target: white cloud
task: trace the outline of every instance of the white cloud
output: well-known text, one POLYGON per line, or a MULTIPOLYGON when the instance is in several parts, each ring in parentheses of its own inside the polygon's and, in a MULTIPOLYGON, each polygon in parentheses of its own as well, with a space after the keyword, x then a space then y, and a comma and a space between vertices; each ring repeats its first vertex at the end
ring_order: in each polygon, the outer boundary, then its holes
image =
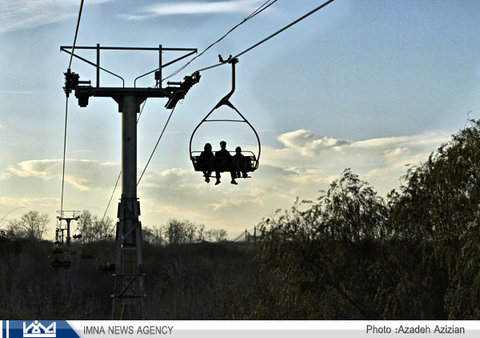
POLYGON ((339 140, 318 135, 311 131, 303 130, 297 130, 279 135, 278 140, 282 143, 283 147, 279 149, 264 147, 263 164, 286 168, 298 172, 297 182, 308 187, 308 182, 318 184, 327 183, 333 178, 338 176, 345 168, 352 168, 353 171, 369 181, 379 191, 384 194, 399 185, 399 179, 405 172, 405 166, 409 164, 418 164, 426 159, 429 154, 437 149, 441 144, 449 139, 449 134, 442 132, 431 132, 418 135, 408 136, 378 138, 356 141, 339 140))
POLYGON ((319 191, 327 189, 330 183, 339 176, 345 168, 349 168, 373 185, 376 190, 385 195, 400 184, 399 179, 405 172, 407 163, 419 164, 423 160, 443 142, 447 141, 450 136, 446 133, 438 132, 409 136, 381 138, 357 141, 339 140, 322 136, 307 130, 297 130, 280 135, 278 139, 282 145, 279 149, 265 146, 259 168, 249 180, 238 179, 239 186, 229 184, 230 179, 227 173, 222 174, 222 184, 215 186, 204 182, 201 173, 179 168, 147 173, 139 188, 139 193, 145 213, 154 214, 154 223, 149 219, 150 224, 162 224, 169 218, 187 219, 204 224, 208 227, 220 227, 232 232, 251 227, 278 208, 289 208, 297 197, 304 199, 313 199, 318 197, 319 191))
MULTIPOLYGON (((70 183, 79 190, 83 191, 87 190, 104 188, 110 186, 113 177, 115 177, 115 171, 118 175, 119 166, 115 164, 107 162, 103 163, 97 161, 87 160, 67 160, 66 165, 65 182, 70 183)), ((12 175, 25 178, 31 177, 38 178, 45 180, 57 179, 61 179, 62 171, 62 160, 56 159, 46 159, 42 160, 31 160, 25 161, 9 166, 7 170, 7 176, 12 175)))
POLYGON ((351 142, 346 140, 339 140, 332 138, 317 135, 310 131, 302 129, 286 133, 279 136, 278 139, 284 146, 300 153, 301 155, 311 157, 318 155, 321 151, 332 149, 338 151, 343 146, 351 144, 351 142))
MULTIPOLYGON (((76 0, 2 0, 0 3, 0 32, 4 32, 30 28, 52 23, 60 22, 77 14, 80 2, 76 0)), ((89 4, 93 4, 111 1, 112 0, 91 0, 85 1, 85 5, 89 4)))
MULTIPOLYGON (((264 146, 259 169, 248 179, 238 179, 238 186, 231 185, 228 173, 222 173, 222 184, 215 186, 212 181, 208 184, 204 182, 201 172, 195 172, 191 169, 176 168, 160 171, 148 170, 140 183, 138 190, 142 210, 141 219, 144 225, 148 226, 165 224, 168 219, 173 218, 204 224, 209 228, 225 228, 231 235, 253 226, 279 208, 284 209, 290 208, 296 198, 311 199, 318 197, 319 191, 327 189, 330 183, 339 176, 345 168, 349 168, 376 188, 383 195, 400 185, 399 178, 405 174, 407 163, 417 164, 427 159, 428 155, 449 138, 448 133, 436 132, 410 136, 380 138, 357 141, 346 141, 322 136, 308 130, 298 130, 279 135, 280 147, 264 146)), ((96 214, 103 214, 120 168, 117 164, 86 160, 67 160, 66 181, 71 184, 67 202, 76 209, 87 209, 96 214)), ((57 185, 49 190, 53 197, 58 191, 58 183, 61 177, 61 160, 30 160, 11 165, 2 179, 15 178, 15 181, 3 181, 3 186, 16 186, 20 184, 32 184, 31 178, 41 179, 44 185, 57 185)), ((27 205, 32 198, 43 198, 42 194, 33 196, 9 197, 4 194, 0 203, 8 206, 27 205)), ((116 202, 122 193, 118 187, 108 215, 115 218, 116 202)), ((59 203, 57 198, 51 200, 39 201, 50 205, 50 210, 59 203)))
POLYGON ((234 0, 232 1, 227 1, 205 2, 201 1, 181 2, 166 2, 144 7, 138 10, 138 14, 129 15, 131 14, 120 15, 121 17, 130 20, 138 20, 151 18, 160 16, 173 15, 213 14, 218 13, 234 13, 238 12, 243 13, 249 13, 255 10, 262 1, 258 0, 234 0))
POLYGON ((46 207, 51 207, 59 203, 57 198, 52 198, 44 197, 40 198, 18 197, 0 197, 0 206, 3 206, 11 208, 13 207, 17 207, 21 210, 18 213, 25 211, 25 209, 32 209, 46 207))

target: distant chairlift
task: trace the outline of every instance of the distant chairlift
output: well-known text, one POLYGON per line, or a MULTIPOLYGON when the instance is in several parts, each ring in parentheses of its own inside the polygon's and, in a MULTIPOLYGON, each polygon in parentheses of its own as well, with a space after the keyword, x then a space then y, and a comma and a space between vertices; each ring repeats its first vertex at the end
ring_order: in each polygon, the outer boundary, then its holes
MULTIPOLYGON (((246 160, 246 172, 253 172, 258 168, 261 149, 261 143, 257 132, 251 124, 229 100, 235 90, 235 65, 239 60, 235 58, 231 58, 226 61, 232 65, 232 88, 230 92, 218 102, 216 106, 208 113, 196 127, 193 132, 190 139, 189 146, 190 157, 195 171, 226 172, 234 171, 229 165, 220 165, 217 163, 203 163, 200 159, 201 150, 192 150, 192 144, 195 134, 201 125, 208 122, 213 123, 219 122, 246 123, 252 130, 256 138, 258 146, 257 153, 247 150, 242 150, 242 155, 244 155, 246 160), (241 118, 237 120, 227 119, 207 119, 215 110, 223 106, 227 106, 236 112, 241 118)), ((229 152, 234 155, 234 150, 229 152)))
POLYGON ((69 250, 64 247, 62 243, 56 241, 54 245, 53 252, 53 259, 51 263, 51 267, 56 269, 61 268, 69 268, 72 264, 72 259, 69 250))
POLYGON ((56 232, 54 246, 52 250, 53 255, 53 259, 51 263, 51 267, 55 269, 62 268, 66 269, 72 266, 72 260, 69 248, 64 247, 64 231, 67 229, 62 229, 60 225, 56 228, 56 232))

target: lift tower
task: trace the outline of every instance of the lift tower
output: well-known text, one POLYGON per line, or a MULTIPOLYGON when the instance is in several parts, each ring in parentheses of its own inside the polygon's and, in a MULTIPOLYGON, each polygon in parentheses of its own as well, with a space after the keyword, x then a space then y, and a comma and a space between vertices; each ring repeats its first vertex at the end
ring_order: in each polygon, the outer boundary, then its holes
POLYGON ((172 110, 178 101, 184 98, 189 89, 199 81, 200 75, 196 73, 186 77, 181 82, 169 83, 167 87, 162 88, 162 69, 197 52, 195 48, 164 48, 160 45, 154 48, 124 47, 102 47, 98 44, 92 47, 76 46, 73 50, 72 46, 62 46, 60 50, 66 52, 96 68, 96 85, 92 86, 90 81, 80 81, 79 76, 68 69, 65 75, 65 85, 64 89, 67 96, 74 90, 80 107, 86 107, 90 97, 111 97, 117 102, 122 119, 122 193, 118 208, 118 219, 116 227, 116 254, 114 280, 114 288, 112 296, 112 319, 145 319, 144 306, 144 300, 146 296, 143 280, 144 276, 142 258, 142 231, 139 219, 140 211, 140 205, 137 195, 137 114, 140 110, 140 105, 148 98, 156 97, 169 99, 165 107, 172 110), (159 65, 157 69, 137 77, 134 82, 134 87, 125 87, 125 82, 122 77, 100 66, 100 52, 105 50, 124 51, 158 51, 158 57, 159 65), (100 74, 101 70, 122 80, 122 87, 100 87, 100 74), (155 73, 156 88, 136 88, 136 81, 140 78, 155 73), (85 49, 90 50, 96 50, 96 64, 74 53, 85 49), (162 54, 167 51, 174 52, 181 52, 183 55, 167 63, 162 63, 162 54))
MULTIPOLYGON (((56 217, 59 221, 60 222, 65 221, 66 223, 66 228, 67 234, 66 241, 66 245, 69 249, 71 242, 71 227, 70 225, 71 221, 77 221, 79 218, 78 211, 72 210, 61 210, 56 212, 60 213, 58 214, 60 215, 56 217)), ((62 237, 63 239, 63 234, 62 237)))

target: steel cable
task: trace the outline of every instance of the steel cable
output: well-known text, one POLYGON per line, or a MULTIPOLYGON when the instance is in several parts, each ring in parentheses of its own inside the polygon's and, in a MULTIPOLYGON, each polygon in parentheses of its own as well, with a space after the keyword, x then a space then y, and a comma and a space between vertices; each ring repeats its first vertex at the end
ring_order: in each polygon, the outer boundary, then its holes
MULTIPOLYGON (((290 23, 279 30, 253 45, 234 56, 232 59, 238 58, 248 52, 264 43, 279 34, 316 12, 336 0, 330 0, 315 8, 301 17, 290 23)), ((228 62, 221 62, 198 70, 196 71, 200 72, 211 69, 225 64, 228 62)))

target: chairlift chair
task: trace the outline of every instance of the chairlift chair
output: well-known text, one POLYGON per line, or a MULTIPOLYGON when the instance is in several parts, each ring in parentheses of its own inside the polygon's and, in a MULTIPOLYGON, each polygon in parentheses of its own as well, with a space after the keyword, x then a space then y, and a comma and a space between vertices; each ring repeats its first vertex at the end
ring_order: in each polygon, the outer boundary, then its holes
MULTIPOLYGON (((242 155, 244 155, 246 160, 246 172, 254 172, 259 166, 259 162, 261 150, 261 143, 257 132, 251 124, 230 101, 230 99, 235 90, 235 65, 239 60, 235 58, 231 58, 225 62, 232 64, 232 88, 230 92, 219 101, 216 105, 201 121, 194 130, 190 138, 189 147, 190 157, 195 171, 226 172, 232 171, 231 166, 219 165, 215 163, 210 167, 201 163, 200 158, 201 150, 192 150, 192 144, 196 131, 205 123, 230 122, 234 123, 238 122, 247 124, 253 132, 256 138, 258 146, 256 155, 253 151, 247 150, 242 150, 242 155), (214 111, 223 106, 226 106, 230 108, 239 115, 240 119, 236 120, 228 119, 208 119, 209 117, 214 111)), ((234 155, 234 150, 229 152, 234 155)))
POLYGON ((104 263, 99 263, 97 260, 96 263, 96 270, 105 272, 114 273, 115 271, 115 263, 111 262, 108 261, 104 263))
POLYGON ((65 269, 69 268, 72 264, 72 260, 70 255, 68 251, 62 246, 58 245, 56 245, 53 250, 53 257, 54 257, 51 263, 51 267, 55 269, 61 268, 65 268, 65 269))
POLYGON ((60 245, 55 245, 53 249, 53 254, 63 254, 65 251, 64 247, 60 245))
POLYGON ((51 267, 56 269, 61 268, 67 269, 67 268, 71 267, 72 263, 71 260, 66 259, 62 260, 55 258, 51 263, 51 267))

